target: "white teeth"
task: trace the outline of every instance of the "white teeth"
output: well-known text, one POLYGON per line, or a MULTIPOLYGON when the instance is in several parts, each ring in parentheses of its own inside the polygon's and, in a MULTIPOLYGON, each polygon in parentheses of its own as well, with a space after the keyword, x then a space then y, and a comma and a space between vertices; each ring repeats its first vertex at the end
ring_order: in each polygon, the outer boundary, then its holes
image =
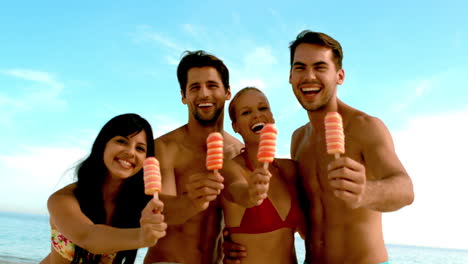
POLYGON ((313 92, 318 91, 321 89, 318 87, 309 87, 305 88, 300 89, 304 92, 313 92))
POLYGON ((197 107, 210 107, 214 105, 213 103, 202 103, 197 105, 199 106, 197 107))
POLYGON ((260 132, 265 125, 265 123, 261 122, 259 123, 255 123, 255 124, 251 126, 251 130, 255 132, 256 133, 260 133, 260 132))
POLYGON ((118 162, 125 167, 131 167, 132 165, 131 163, 125 160, 119 159, 118 162))

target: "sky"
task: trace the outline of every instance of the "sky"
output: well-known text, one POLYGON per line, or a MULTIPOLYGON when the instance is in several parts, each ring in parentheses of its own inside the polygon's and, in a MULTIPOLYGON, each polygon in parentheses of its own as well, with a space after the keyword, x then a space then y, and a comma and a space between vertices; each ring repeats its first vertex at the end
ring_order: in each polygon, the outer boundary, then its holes
MULTIPOLYGON (((308 122, 307 114, 298 103, 288 82, 289 68, 289 44, 301 30, 307 29, 327 33, 339 41, 344 49, 345 83, 338 88, 338 97, 346 103, 383 120, 392 134, 397 154, 413 180, 415 193, 415 203, 398 211, 383 214, 384 234, 386 243, 468 249, 468 214, 466 209, 468 180, 467 160, 468 136, 468 21, 466 17, 468 2, 455 0, 439 1, 299 1, 149 1, 17 1, 3 2, 0 11, 0 113, 0 210, 47 215, 47 198, 56 190, 73 181, 73 166, 89 153, 92 143, 102 126, 111 118, 122 113, 137 113, 150 121, 156 137, 187 123, 188 110, 182 103, 176 75, 176 67, 184 51, 203 49, 221 58, 230 70, 230 80, 233 93, 246 86, 255 86, 264 91, 270 101, 278 129, 278 156, 289 157, 289 142, 294 129, 308 122)), ((233 135, 230 122, 226 116, 225 129, 233 135)))

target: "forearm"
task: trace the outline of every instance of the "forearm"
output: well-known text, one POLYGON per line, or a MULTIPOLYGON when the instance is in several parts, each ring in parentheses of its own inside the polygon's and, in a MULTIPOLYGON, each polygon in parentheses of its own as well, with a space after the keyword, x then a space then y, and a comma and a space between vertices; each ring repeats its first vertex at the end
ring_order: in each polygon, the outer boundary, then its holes
POLYGON ((97 224, 99 225, 93 225, 79 241, 73 241, 74 243, 90 252, 94 254, 109 254, 120 251, 135 249, 149 246, 150 245, 145 245, 140 235, 140 228, 117 228, 105 225, 97 224))
POLYGON ((253 207, 256 204, 252 202, 252 201, 249 194, 248 188, 248 184, 243 182, 239 182, 229 185, 228 187, 223 193, 226 200, 244 207, 247 208, 253 207))
POLYGON ((395 211, 403 207, 412 203, 414 199, 413 185, 411 180, 407 174, 400 174, 378 180, 367 180, 363 203, 363 207, 382 212, 388 212, 395 211))
POLYGON ((165 222, 169 225, 179 225, 184 224, 187 220, 191 218, 200 212, 200 211, 196 209, 192 201, 188 198, 186 194, 183 194, 178 196, 169 196, 161 195, 161 199, 164 203, 164 213, 163 211, 165 222))

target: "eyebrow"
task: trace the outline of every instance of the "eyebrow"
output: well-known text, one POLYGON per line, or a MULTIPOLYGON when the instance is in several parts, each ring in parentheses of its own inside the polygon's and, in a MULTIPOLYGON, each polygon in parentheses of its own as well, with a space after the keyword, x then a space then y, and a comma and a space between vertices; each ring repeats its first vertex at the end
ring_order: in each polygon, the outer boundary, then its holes
MULTIPOLYGON (((315 66, 320 65, 328 65, 328 63, 324 61, 319 61, 312 64, 313 65, 315 66)), ((293 66, 305 66, 306 64, 302 62, 295 62, 294 61, 293 66)))

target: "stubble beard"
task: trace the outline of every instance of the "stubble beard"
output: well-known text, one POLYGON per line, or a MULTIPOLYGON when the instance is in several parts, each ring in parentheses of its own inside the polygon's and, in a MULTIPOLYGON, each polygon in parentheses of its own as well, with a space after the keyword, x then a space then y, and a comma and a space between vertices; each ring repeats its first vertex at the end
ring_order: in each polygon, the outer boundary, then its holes
POLYGON ((223 109, 216 109, 211 118, 207 119, 202 117, 202 116, 198 111, 194 111, 193 114, 194 118, 203 126, 206 127, 215 125, 217 121, 218 121, 220 116, 223 111, 223 109))
POLYGON ((312 102, 307 101, 304 95, 300 90, 298 91, 299 95, 296 94, 296 97, 301 105, 305 110, 309 112, 313 112, 324 108, 328 105, 331 100, 333 96, 333 92, 331 91, 325 92, 327 91, 322 90, 320 93, 320 97, 316 100, 312 102))

